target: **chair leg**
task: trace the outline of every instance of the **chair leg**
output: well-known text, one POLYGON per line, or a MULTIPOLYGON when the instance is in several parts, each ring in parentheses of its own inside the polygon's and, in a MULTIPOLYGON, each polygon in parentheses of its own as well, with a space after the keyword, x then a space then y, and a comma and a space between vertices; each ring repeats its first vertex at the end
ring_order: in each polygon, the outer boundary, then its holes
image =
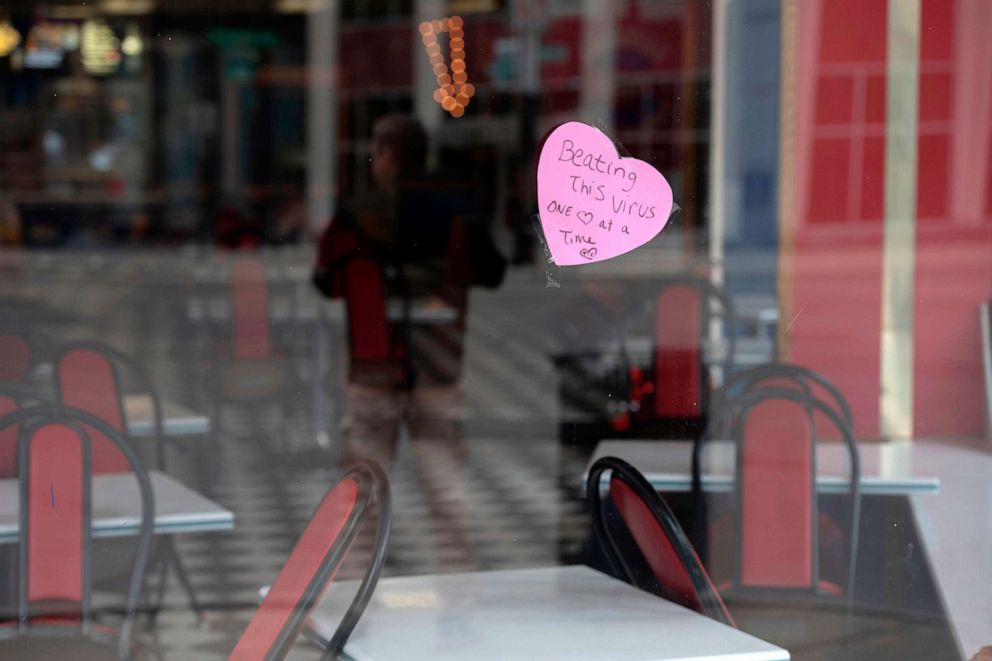
POLYGON ((190 608, 197 616, 198 620, 203 620, 203 610, 197 598, 187 571, 176 549, 172 537, 166 536, 163 540, 163 547, 160 562, 160 581, 158 587, 158 594, 156 602, 152 608, 149 622, 154 622, 155 618, 161 609, 164 601, 166 587, 170 568, 174 570, 182 588, 186 593, 190 608))
POLYGON ((177 551, 171 538, 169 538, 168 546, 171 559, 170 563, 173 568, 180 583, 187 595, 190 607, 196 614, 198 618, 202 620, 203 616, 203 612, 195 593, 193 586, 186 569, 177 551))
POLYGON ((163 555, 157 555, 157 563, 159 570, 159 575, 157 589, 157 596, 151 603, 149 607, 149 627, 153 626, 157 617, 161 610, 164 600, 168 577, 168 558, 163 555))
POLYGON ((222 416, 224 412, 222 404, 215 399, 212 406, 212 421, 207 442, 207 449, 208 455, 207 459, 206 478, 207 482, 206 491, 208 495, 213 496, 219 475, 223 449, 222 445, 223 431, 222 416))

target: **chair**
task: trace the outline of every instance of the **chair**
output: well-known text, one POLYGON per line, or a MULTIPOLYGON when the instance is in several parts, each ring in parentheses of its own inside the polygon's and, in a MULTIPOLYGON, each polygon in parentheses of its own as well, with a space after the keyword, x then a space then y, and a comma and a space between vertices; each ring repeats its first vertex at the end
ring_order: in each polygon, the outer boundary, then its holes
MULTIPOLYGON (((708 439, 726 439, 732 436, 731 428, 738 410, 735 406, 736 399, 759 390, 782 388, 795 390, 805 395, 814 397, 831 406, 846 423, 849 429, 853 429, 853 415, 846 399, 839 389, 820 374, 802 366, 785 363, 770 363, 735 372, 711 397, 711 415, 703 436, 708 439)), ((708 561, 709 545, 707 541, 706 504, 699 481, 701 454, 694 451, 692 468, 693 480, 692 488, 696 524, 693 530, 693 540, 704 562, 708 561)), ((814 411, 814 422, 830 424, 826 418, 814 411)), ((836 526, 821 515, 821 524, 825 527, 836 526)))
MULTIPOLYGON (((166 462, 163 430, 163 416, 161 403, 157 393, 143 369, 128 356, 108 346, 93 341, 62 346, 58 355, 55 373, 58 396, 62 404, 84 411, 102 420, 122 436, 127 435, 124 408, 124 395, 118 366, 123 367, 137 382, 139 389, 151 399, 154 425, 155 468, 164 471, 166 462)), ((193 587, 171 537, 163 537, 156 545, 155 557, 161 571, 158 604, 163 603, 168 567, 174 569, 194 611, 201 612, 193 587)), ((93 474, 125 472, 130 468, 124 456, 96 430, 86 429, 93 443, 91 459, 93 474)))
POLYGON ((719 413, 736 397, 756 387, 794 387, 827 401, 816 392, 821 389, 833 404, 836 410, 849 427, 853 428, 853 415, 848 402, 839 389, 819 373, 802 366, 784 363, 770 363, 734 373, 712 396, 712 410, 716 413, 713 417, 727 419, 719 413))
MULTIPOLYGON (((16 478, 19 474, 18 457, 18 448, 20 424, 11 424, 0 429, 0 479, 16 478)), ((0 383, 0 419, 24 407, 43 400, 30 387, 19 384, 0 383)), ((10 546, 0 545, 0 565, 12 568, 16 563, 16 550, 10 546)), ((0 600, 4 607, 14 604, 13 594, 0 587, 0 600)), ((1 619, 8 617, 6 609, 1 619)))
MULTIPOLYGON (((722 413, 731 419, 729 427, 736 449, 734 508, 731 525, 732 542, 728 545, 714 543, 711 548, 730 548, 730 580, 721 586, 721 592, 773 593, 779 591, 852 596, 855 576, 860 508, 860 467, 858 451, 849 425, 843 414, 830 405, 801 389, 777 387, 748 391, 733 400, 722 413), (825 581, 820 574, 820 532, 833 523, 820 514, 816 481, 816 452, 817 434, 814 416, 824 418, 840 432, 848 451, 851 467, 848 485, 846 578, 842 585, 825 581)), ((707 437, 695 443, 693 454, 693 482, 698 504, 702 501, 701 457, 707 437)), ((716 558, 707 558, 710 569, 716 576, 716 558)), ((715 429, 724 429, 723 422, 717 421, 715 429)), ((718 518, 716 528, 727 518, 718 518)), ((711 529, 708 536, 717 537, 711 529)))
POLYGON ((615 574, 624 578, 637 587, 658 593, 664 597, 730 626, 734 626, 733 620, 672 511, 641 473, 626 462, 616 457, 603 457, 590 468, 587 481, 587 498, 595 538, 602 547, 615 574), (625 557, 611 529, 611 513, 602 497, 600 485, 602 475, 610 470, 609 498, 651 570, 657 586, 639 579, 629 559, 625 557))
MULTIPOLYGON (((18 427, 10 427, 0 431, 0 478, 9 478, 15 475, 15 467, 18 431, 18 427)), ((17 410, 19 406, 19 401, 6 394, 0 392, 0 418, 17 410)))
MULTIPOLYGON (((17 473, 16 465, 18 434, 19 428, 15 424, 0 430, 0 478, 7 478, 14 477, 17 473)), ((7 388, 0 388, 0 418, 14 412, 20 408, 20 393, 8 391, 7 388)))
POLYGON ((18 625, 0 628, 0 655, 13 656, 31 655, 36 658, 62 651, 66 634, 87 642, 70 648, 88 659, 94 646, 107 645, 114 636, 111 630, 95 622, 91 608, 92 580, 91 528, 91 440, 87 430, 93 430, 122 455, 137 482, 141 498, 141 519, 121 623, 117 633, 117 655, 122 659, 131 657, 131 634, 141 592, 152 533, 155 507, 150 479, 123 437, 105 422, 85 412, 58 406, 23 407, 0 418, 0 430, 21 427, 18 454, 20 480, 18 625), (48 636, 53 647, 45 648, 48 636))
POLYGON ((704 354, 704 341, 713 317, 721 318, 726 328, 726 347, 719 364, 726 379, 733 370, 736 348, 736 313, 731 300, 707 279, 690 275, 668 277, 661 280, 652 311, 653 333, 650 361, 647 366, 631 365, 628 370, 627 409, 614 418, 613 425, 617 431, 626 431, 630 426, 634 436, 654 435, 683 437, 687 435, 695 437, 703 431, 709 408, 710 378, 704 354))
POLYGON ((0 382, 9 383, 21 383, 26 379, 30 371, 32 360, 32 348, 26 339, 20 335, 4 332, 0 336, 0 382))
POLYGON ((323 659, 333 659, 339 656, 365 608, 377 583, 386 552, 391 522, 390 496, 387 477, 378 466, 369 462, 359 462, 347 472, 337 484, 329 490, 318 506, 292 552, 230 656, 230 661, 245 661, 259 659, 276 660, 284 658, 302 630, 309 613, 319 601, 342 563, 373 503, 377 503, 379 512, 373 557, 352 603, 325 649, 323 659))
POLYGON ((44 335, 16 324, 4 322, 0 326, 0 383, 9 384, 22 384, 26 382, 37 365, 43 361, 50 351, 51 343, 44 335))
MULTIPOLYGON (((0 417, 16 411, 26 405, 31 405, 48 402, 32 388, 18 384, 10 384, 0 383, 0 417)), ((0 479, 16 477, 18 473, 17 456, 18 433, 19 425, 12 425, 0 430, 0 479)))
POLYGON ((230 406, 249 417, 248 429, 258 428, 255 418, 261 408, 275 404, 284 418, 286 405, 295 403, 298 390, 291 366, 285 352, 275 346, 270 319, 270 294, 265 263, 259 257, 244 255, 236 257, 230 270, 230 324, 227 344, 219 347, 214 360, 209 360, 210 370, 208 377, 209 395, 213 398, 214 416, 218 432, 222 432, 224 425, 223 406, 230 406))
POLYGON ((252 257, 239 257, 232 266, 231 289, 232 353, 235 360, 245 360, 269 357, 273 350, 269 320, 267 275, 264 263, 259 259, 252 257))
POLYGON ((711 321, 716 318, 723 320, 725 341, 717 364, 726 379, 733 369, 736 352, 736 314, 732 301, 707 279, 692 275, 676 275, 653 280, 648 285, 652 292, 646 297, 636 290, 614 292, 603 300, 598 296, 582 301, 583 308, 573 331, 563 330, 565 344, 582 345, 591 334, 599 344, 620 345, 610 350, 584 349, 555 357, 554 361, 559 370, 563 405, 594 414, 594 421, 565 425, 559 434, 572 444, 581 431, 582 444, 594 444, 605 435, 638 438, 695 438, 703 432, 710 409, 710 366, 704 348, 711 321), (632 359, 627 348, 635 334, 649 338, 650 348, 646 357, 632 359))
MULTIPOLYGON (((164 471, 165 465, 162 408, 158 395, 144 371, 134 360, 113 348, 97 342, 83 342, 60 346, 55 361, 55 375, 57 395, 63 405, 83 410, 101 419, 121 435, 127 435, 124 401, 120 366, 136 380, 140 391, 151 398, 152 406, 156 467, 164 471)), ((124 472, 128 470, 127 464, 115 448, 104 443, 100 434, 92 434, 94 442, 93 455, 93 473, 124 472)))

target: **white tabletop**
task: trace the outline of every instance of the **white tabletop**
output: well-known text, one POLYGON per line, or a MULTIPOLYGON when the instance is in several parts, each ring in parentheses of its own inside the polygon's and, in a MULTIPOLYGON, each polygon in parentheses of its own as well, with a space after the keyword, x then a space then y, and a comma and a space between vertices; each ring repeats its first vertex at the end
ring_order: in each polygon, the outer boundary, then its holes
MULTIPOLYGON (((758 661, 790 659, 787 651, 583 566, 387 578, 380 580, 369 605, 343 650, 355 661, 432 660, 508 661, 512 659, 577 661, 602 659, 640 661, 715 659, 758 661)), ((326 639, 331 636, 354 593, 354 585, 334 583, 310 620, 315 633, 326 639)))
POLYGON ((985 442, 913 441, 914 459, 927 466, 927 470, 943 479, 941 492, 935 496, 912 496, 911 501, 917 525, 923 540, 931 571, 940 592, 946 614, 950 620, 964 658, 971 658, 981 647, 992 644, 992 560, 992 452, 985 442))
MULTIPOLYGON (((301 301, 295 301, 285 296, 271 296, 269 302, 270 320, 274 322, 313 322, 319 320, 330 322, 343 322, 345 318, 345 309, 342 301, 311 297, 301 301)), ((203 297, 195 296, 187 301, 187 320, 194 322, 212 321, 217 322, 226 322, 230 317, 230 299, 223 297, 203 297)), ((415 323, 451 323, 457 321, 458 313, 456 309, 447 305, 425 305, 417 304, 411 308, 411 321, 415 323)), ((389 300, 387 307, 387 314, 390 320, 401 320, 403 311, 400 300, 389 300)))
MULTIPOLYGON (((233 513, 165 474, 158 471, 149 471, 155 502, 154 532, 158 534, 231 529, 234 525, 233 513)), ((92 506, 93 516, 92 533, 94 537, 107 537, 133 535, 138 532, 140 519, 140 502, 138 484, 131 473, 95 475, 92 481, 92 506)), ((19 535, 19 479, 0 479, 0 544, 17 542, 19 535)))
MULTIPOLYGON (((210 420, 208 416, 192 411, 167 400, 161 400, 163 419, 163 436, 180 436, 205 434, 210 431, 210 420)), ((124 410, 127 423, 128 436, 135 437, 152 436, 154 432, 151 398, 146 395, 127 395, 124 399, 124 410)))
MULTIPOLYGON (((903 494, 938 491, 942 481, 930 469, 926 461, 914 456, 910 440, 873 444, 859 444, 862 494, 903 494)), ((605 456, 614 456, 623 459, 642 472, 656 489, 669 492, 690 491, 692 484, 692 441, 608 440, 598 444, 588 465, 605 456)), ((735 451, 730 441, 709 441, 704 447, 702 484, 707 491, 730 491, 734 485, 735 451)), ((849 462, 846 446, 839 443, 818 443, 817 448, 818 490, 823 493, 844 492, 848 488, 849 462)))

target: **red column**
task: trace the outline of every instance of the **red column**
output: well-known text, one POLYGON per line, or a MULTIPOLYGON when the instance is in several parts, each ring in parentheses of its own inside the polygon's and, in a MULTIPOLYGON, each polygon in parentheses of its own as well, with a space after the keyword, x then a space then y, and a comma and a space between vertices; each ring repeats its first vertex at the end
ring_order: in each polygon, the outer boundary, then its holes
POLYGON ((781 288, 791 300, 782 302, 788 316, 780 321, 791 360, 821 373, 836 384, 850 400, 855 419, 855 432, 862 437, 877 435, 879 424, 879 335, 881 319, 882 221, 883 212, 886 45, 886 0, 819 0, 800 3, 796 37, 795 124, 794 147, 795 198, 792 203, 794 217, 783 221, 792 224, 792 243, 781 248, 792 251, 792 281, 781 288))
POLYGON ((981 0, 958 0, 952 3, 939 0, 922 0, 918 159, 915 335, 914 428, 916 437, 981 435, 984 427, 984 401, 982 393, 981 351, 977 310, 979 303, 988 299, 992 270, 992 217, 988 203, 992 182, 990 162, 990 128, 992 121, 992 54, 986 28, 992 23, 992 5, 981 0))
MULTIPOLYGON (((782 283, 786 357, 822 373, 837 384, 850 400, 859 437, 879 435, 880 343, 886 84, 887 0, 820 0, 799 3, 794 59, 796 66, 794 89, 795 135, 782 137, 793 142, 794 171, 782 174, 795 177, 792 217, 783 217, 783 251, 792 251, 791 273, 782 283)), ((914 292, 914 437, 974 436, 983 433, 982 372, 977 307, 990 297, 992 274, 992 47, 983 27, 992 24, 992 5, 982 0, 922 0, 918 132, 918 166, 914 292)))

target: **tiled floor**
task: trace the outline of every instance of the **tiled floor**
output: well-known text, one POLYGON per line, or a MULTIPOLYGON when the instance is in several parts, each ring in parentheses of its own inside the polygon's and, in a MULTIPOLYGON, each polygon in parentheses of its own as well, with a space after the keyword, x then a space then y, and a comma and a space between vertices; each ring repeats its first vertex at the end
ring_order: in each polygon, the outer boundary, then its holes
MULTIPOLYGON (((316 503, 336 477, 336 468, 320 466, 312 451, 275 464, 258 451, 225 452, 225 470, 214 491, 214 499, 235 511, 236 529, 220 533, 178 536, 177 545, 207 612, 204 622, 197 624, 176 581, 171 581, 166 612, 160 615, 155 636, 149 636, 148 650, 170 658, 225 658, 254 610, 259 587, 271 583, 316 503)), ((528 442, 509 443, 475 440, 466 468, 467 496, 464 502, 472 548, 472 565, 444 560, 444 549, 435 546, 421 492, 410 461, 406 461, 407 447, 402 449, 392 472, 393 528, 384 572, 389 575, 557 564, 560 537, 582 546, 587 525, 580 504, 566 499, 564 492, 558 489, 547 457, 527 448, 528 442)))

